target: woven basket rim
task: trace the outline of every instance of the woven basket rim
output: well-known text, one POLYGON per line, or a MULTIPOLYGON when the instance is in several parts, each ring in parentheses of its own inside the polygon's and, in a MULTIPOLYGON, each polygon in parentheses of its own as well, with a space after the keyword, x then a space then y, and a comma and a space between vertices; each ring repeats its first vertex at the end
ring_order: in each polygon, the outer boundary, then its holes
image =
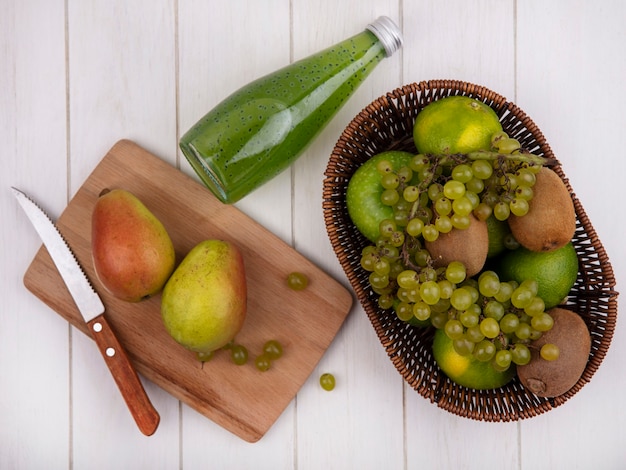
POLYGON ((541 131, 525 112, 501 95, 483 86, 459 80, 429 80, 405 85, 381 96, 362 109, 348 124, 338 139, 328 161, 323 184, 323 213, 328 236, 334 251, 356 295, 394 366, 412 388, 439 407, 459 416, 482 421, 513 421, 537 416, 563 404, 589 382, 604 359, 613 337, 617 315, 617 297, 615 277, 607 254, 581 203, 576 196, 569 181, 541 131), (429 102, 451 95, 462 95, 474 97, 489 105, 498 114, 505 130, 532 152, 554 159, 557 163, 552 169, 561 177, 572 197, 577 217, 576 233, 573 240, 579 260, 579 275, 564 307, 576 308, 592 333, 592 351, 583 375, 568 392, 553 398, 540 398, 525 390, 517 378, 502 388, 491 390, 475 390, 457 385, 439 371, 427 348, 432 338, 432 329, 426 329, 416 332, 416 328, 397 320, 374 304, 372 294, 363 278, 363 271, 358 264, 360 248, 369 243, 352 224, 345 207, 345 189, 351 175, 363 161, 384 150, 416 150, 413 146, 411 129, 416 115, 429 102))

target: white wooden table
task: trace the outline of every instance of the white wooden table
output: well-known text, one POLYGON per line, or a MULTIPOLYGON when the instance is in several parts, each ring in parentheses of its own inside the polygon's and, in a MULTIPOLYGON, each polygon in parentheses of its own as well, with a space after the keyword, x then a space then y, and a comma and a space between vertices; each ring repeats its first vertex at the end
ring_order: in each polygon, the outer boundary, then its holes
POLYGON ((314 0, 132 0, 0 0, 0 264, 0 469, 327 469, 433 469, 466 468, 539 469, 619 469, 626 465, 625 330, 620 320, 607 358, 592 380, 568 403, 546 414, 516 423, 480 423, 443 412, 405 385, 387 357, 359 304, 355 306, 321 363, 268 433, 254 445, 239 439, 146 381, 147 391, 161 415, 160 429, 149 439, 138 432, 94 344, 26 290, 21 278, 41 243, 8 190, 13 184, 31 194, 56 218, 108 149, 120 138, 130 138, 188 174, 194 173, 177 148, 178 137, 213 105, 246 82, 357 33, 379 15, 388 15, 400 24, 406 41, 401 52, 383 62, 293 168, 236 205, 346 285, 348 284, 329 243, 323 223, 321 201, 323 171, 337 138, 350 119, 373 99, 403 84, 447 77, 482 84, 514 101, 540 126, 586 210, 613 263, 619 292, 626 279, 624 198, 626 101, 626 4, 621 0, 314 0), (337 377, 337 388, 329 394, 318 386, 319 374, 328 371, 337 377))

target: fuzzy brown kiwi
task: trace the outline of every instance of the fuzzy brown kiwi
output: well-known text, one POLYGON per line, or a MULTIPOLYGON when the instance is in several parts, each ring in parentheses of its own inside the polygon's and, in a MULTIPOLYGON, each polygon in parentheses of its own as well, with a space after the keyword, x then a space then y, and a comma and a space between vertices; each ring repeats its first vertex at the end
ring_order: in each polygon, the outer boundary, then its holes
POLYGON ((591 339, 589 331, 583 319, 576 313, 567 309, 556 307, 547 311, 554 318, 554 324, 551 330, 542 334, 540 338, 530 344, 531 360, 527 365, 517 367, 518 377, 523 386, 536 395, 542 397, 555 397, 561 395, 569 390, 577 383, 584 371, 589 358, 591 347, 591 339), (551 361, 544 360, 540 355, 539 351, 542 345, 549 343, 557 345, 560 351, 558 359, 551 361))
POLYGON ((480 272, 486 261, 489 248, 488 226, 486 222, 478 219, 470 214, 470 226, 466 229, 453 229, 447 233, 441 233, 435 241, 425 243, 425 246, 432 258, 434 267, 441 267, 446 266, 453 261, 458 261, 463 263, 466 269, 466 276, 470 277, 480 272))
POLYGON ((560 248, 572 240, 576 226, 576 215, 572 198, 566 185, 554 171, 544 166, 536 175, 536 181, 533 187, 534 195, 529 202, 529 210, 527 214, 522 216, 511 215, 508 220, 511 231, 515 239, 523 246, 534 252, 550 251, 560 248))

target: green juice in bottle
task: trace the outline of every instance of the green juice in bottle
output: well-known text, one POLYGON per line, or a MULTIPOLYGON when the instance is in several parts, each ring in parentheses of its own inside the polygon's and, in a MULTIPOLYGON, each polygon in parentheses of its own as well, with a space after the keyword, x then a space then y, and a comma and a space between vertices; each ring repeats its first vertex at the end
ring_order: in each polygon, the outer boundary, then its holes
POLYGON ((181 150, 204 184, 224 203, 236 202, 289 167, 320 132, 357 88, 383 58, 390 56, 401 47, 402 39, 397 27, 388 17, 380 17, 360 33, 320 52, 298 61, 252 82, 230 95, 198 121, 180 140, 181 150))

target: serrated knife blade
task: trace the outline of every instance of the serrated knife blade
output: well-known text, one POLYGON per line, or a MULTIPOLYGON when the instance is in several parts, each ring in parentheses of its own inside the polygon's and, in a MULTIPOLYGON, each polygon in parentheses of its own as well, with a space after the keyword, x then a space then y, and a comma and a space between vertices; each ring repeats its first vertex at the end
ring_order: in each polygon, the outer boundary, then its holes
POLYGON ((38 233, 69 291, 78 309, 85 320, 94 339, 121 392, 123 397, 141 432, 148 436, 154 434, 161 418, 150 401, 140 380, 125 351, 117 339, 104 314, 105 308, 100 298, 92 286, 66 241, 48 215, 29 197, 17 188, 11 187, 15 197, 38 233))

